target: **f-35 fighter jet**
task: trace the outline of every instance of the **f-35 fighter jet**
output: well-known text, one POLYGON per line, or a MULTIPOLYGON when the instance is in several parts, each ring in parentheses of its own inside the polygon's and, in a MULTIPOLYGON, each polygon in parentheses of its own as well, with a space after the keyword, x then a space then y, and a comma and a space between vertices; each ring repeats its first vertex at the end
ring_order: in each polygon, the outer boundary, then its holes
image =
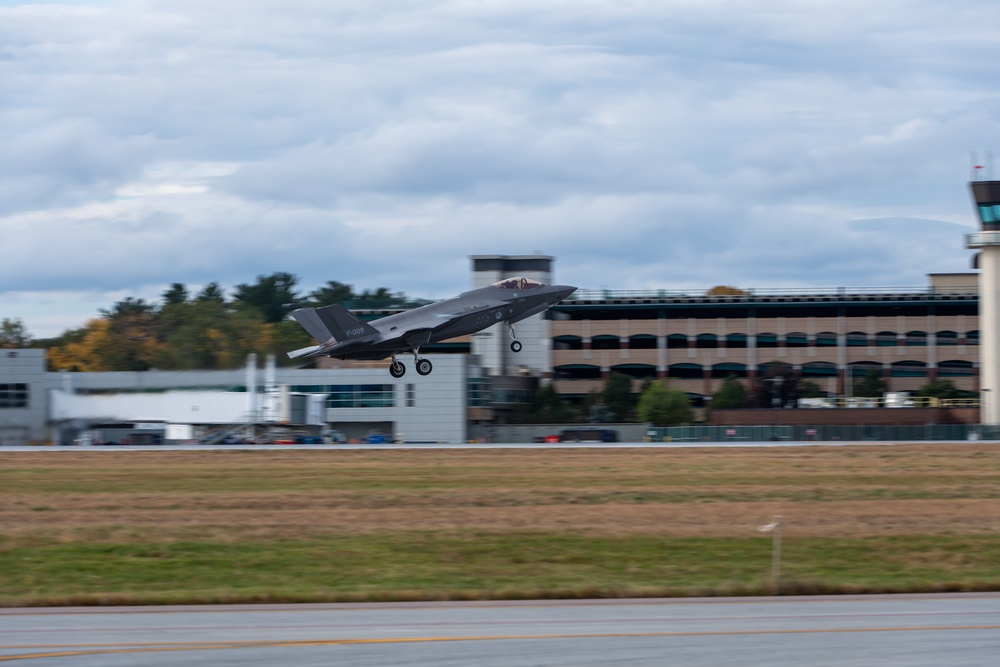
POLYGON ((328 356, 340 359, 378 360, 391 357, 390 374, 396 378, 402 377, 407 369, 397 358, 398 353, 413 353, 417 374, 428 375, 432 370, 432 363, 419 355, 420 346, 477 332, 500 322, 507 324, 511 337, 510 350, 519 352, 523 345, 515 337, 514 324, 546 310, 572 294, 578 288, 564 285, 545 285, 529 278, 517 277, 499 281, 491 285, 466 292, 454 297, 369 322, 361 321, 340 304, 317 308, 305 308, 294 311, 291 316, 317 340, 318 345, 289 352, 289 358, 306 358, 328 356))

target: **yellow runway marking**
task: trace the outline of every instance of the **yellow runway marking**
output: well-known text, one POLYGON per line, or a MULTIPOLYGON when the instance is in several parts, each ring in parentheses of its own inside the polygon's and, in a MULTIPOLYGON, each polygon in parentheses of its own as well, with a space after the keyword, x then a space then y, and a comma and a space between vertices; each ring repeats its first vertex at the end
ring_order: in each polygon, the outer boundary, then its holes
POLYGON ((0 662, 16 660, 97 655, 253 648, 285 648, 319 646, 475 641, 568 639, 611 638, 690 637, 773 635, 840 633, 911 632, 982 630, 999 630, 1000 625, 957 625, 953 626, 920 626, 898 627, 790 629, 718 631, 675 631, 636 633, 601 633, 473 636, 308 640, 245 641, 233 642, 189 642, 144 644, 125 644, 117 646, 90 644, 0 646, 0 650, 44 649, 44 652, 0 656, 0 662))

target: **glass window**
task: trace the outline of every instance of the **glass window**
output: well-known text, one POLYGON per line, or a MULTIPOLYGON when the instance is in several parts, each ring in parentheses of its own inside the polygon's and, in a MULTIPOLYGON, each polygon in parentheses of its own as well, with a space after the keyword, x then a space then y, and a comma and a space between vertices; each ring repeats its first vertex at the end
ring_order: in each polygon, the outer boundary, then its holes
POLYGON ((938 377, 971 377, 975 374, 973 362, 961 360, 948 360, 940 363, 938 367, 938 377))
POLYGON ((956 331, 939 331, 936 335, 936 344, 940 346, 948 346, 957 345, 958 336, 956 331))
POLYGON ((582 338, 578 336, 566 335, 553 338, 553 350, 583 350, 582 338))
POLYGON ((720 363, 712 366, 711 371, 712 378, 723 379, 733 376, 740 378, 747 378, 747 365, 739 363, 720 363))
POLYGON ((846 342, 847 346, 867 346, 868 342, 868 337, 866 333, 862 332, 851 332, 846 335, 846 342))
POLYGON ((329 387, 330 392, 327 398, 327 408, 382 408, 395 406, 394 385, 390 384, 378 385, 333 385, 329 387))
POLYGON ((629 338, 629 349, 657 349, 658 340, 656 336, 645 334, 638 334, 629 338))
POLYGON ((23 383, 12 383, 8 384, 0 384, 0 409, 7 408, 24 408, 28 407, 28 385, 23 383))
POLYGON ((718 340, 716 335, 712 334, 698 334, 696 341, 696 347, 702 349, 715 349, 718 345, 718 340))
POLYGON ((608 335, 599 335, 592 338, 591 343, 592 350, 613 350, 620 349, 620 340, 618 336, 608 335))
POLYGON ((682 363, 670 365, 668 369, 668 374, 670 378, 687 379, 701 378, 704 376, 703 367, 699 364, 682 363))
POLYGON ((778 339, 777 334, 771 333, 760 333, 756 335, 756 346, 759 348, 773 348, 778 346, 778 339))
POLYGON ((728 334, 726 337, 726 341, 725 346, 728 348, 747 348, 747 338, 746 334, 738 333, 736 334, 728 334))
MULTIPOLYGON (((486 378, 478 377, 469 378, 467 387, 469 407, 482 407, 490 405, 490 386, 489 382, 486 378)), ((414 385, 408 385, 408 392, 413 391, 414 385)), ((413 405, 408 405, 408 407, 413 407, 413 405)))
POLYGON ((801 332, 793 332, 786 335, 786 345, 789 347, 804 347, 808 346, 808 338, 806 334, 801 332))
POLYGON ((582 380, 601 379, 601 374, 600 367, 592 365, 580 364, 568 364, 566 365, 558 366, 554 368, 554 378, 560 380, 582 380))
POLYGON ((986 204, 980 204, 979 208, 981 219, 983 223, 992 223, 996 221, 993 211, 993 206, 986 204))
POLYGON ((916 361, 902 361, 891 364, 891 377, 927 377, 927 372, 926 365, 922 362, 916 361))
POLYGON ((654 379, 657 375, 657 371, 655 366, 643 364, 622 364, 611 367, 611 371, 622 374, 634 379, 654 379))
POLYGON ((670 334, 667 338, 667 349, 687 348, 688 344, 687 336, 682 334, 670 334))
POLYGON ((542 283, 525 277, 516 277, 495 282, 492 286, 499 289, 518 290, 527 290, 542 287, 542 283))
POLYGON ((891 331, 882 331, 877 333, 875 337, 877 346, 898 346, 898 337, 896 333, 891 331))
POLYGON ((816 346, 837 346, 837 334, 830 332, 823 332, 816 335, 816 346))
POLYGON ((803 365, 801 369, 801 375, 804 377, 834 377, 838 374, 835 364, 827 362, 811 362, 803 365))

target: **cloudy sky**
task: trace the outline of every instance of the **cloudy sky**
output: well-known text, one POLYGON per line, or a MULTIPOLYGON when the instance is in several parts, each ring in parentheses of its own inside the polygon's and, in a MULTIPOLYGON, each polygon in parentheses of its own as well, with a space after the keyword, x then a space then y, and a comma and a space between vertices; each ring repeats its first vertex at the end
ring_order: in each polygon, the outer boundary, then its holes
POLYGON ((367 0, 143 0, 0 2, 0 317, 20 317, 35 337, 51 336, 82 323, 127 295, 156 301, 170 283, 237 285, 280 270, 297 274, 304 292, 332 280, 441 299, 471 286, 469 254, 553 254, 558 281, 593 289, 704 289, 721 283, 743 287, 923 286, 927 273, 969 270, 963 235, 975 225, 967 187, 973 150, 988 168, 1000 120, 1000 4, 977 0, 367 0))

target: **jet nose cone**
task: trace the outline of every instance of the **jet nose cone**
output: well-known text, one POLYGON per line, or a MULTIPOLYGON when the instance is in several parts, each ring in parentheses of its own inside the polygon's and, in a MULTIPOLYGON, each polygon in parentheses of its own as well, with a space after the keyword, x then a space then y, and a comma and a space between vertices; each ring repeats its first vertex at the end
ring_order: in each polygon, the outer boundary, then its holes
POLYGON ((554 303, 564 300, 576 291, 577 287, 565 285, 556 285, 553 286, 556 290, 554 303))

